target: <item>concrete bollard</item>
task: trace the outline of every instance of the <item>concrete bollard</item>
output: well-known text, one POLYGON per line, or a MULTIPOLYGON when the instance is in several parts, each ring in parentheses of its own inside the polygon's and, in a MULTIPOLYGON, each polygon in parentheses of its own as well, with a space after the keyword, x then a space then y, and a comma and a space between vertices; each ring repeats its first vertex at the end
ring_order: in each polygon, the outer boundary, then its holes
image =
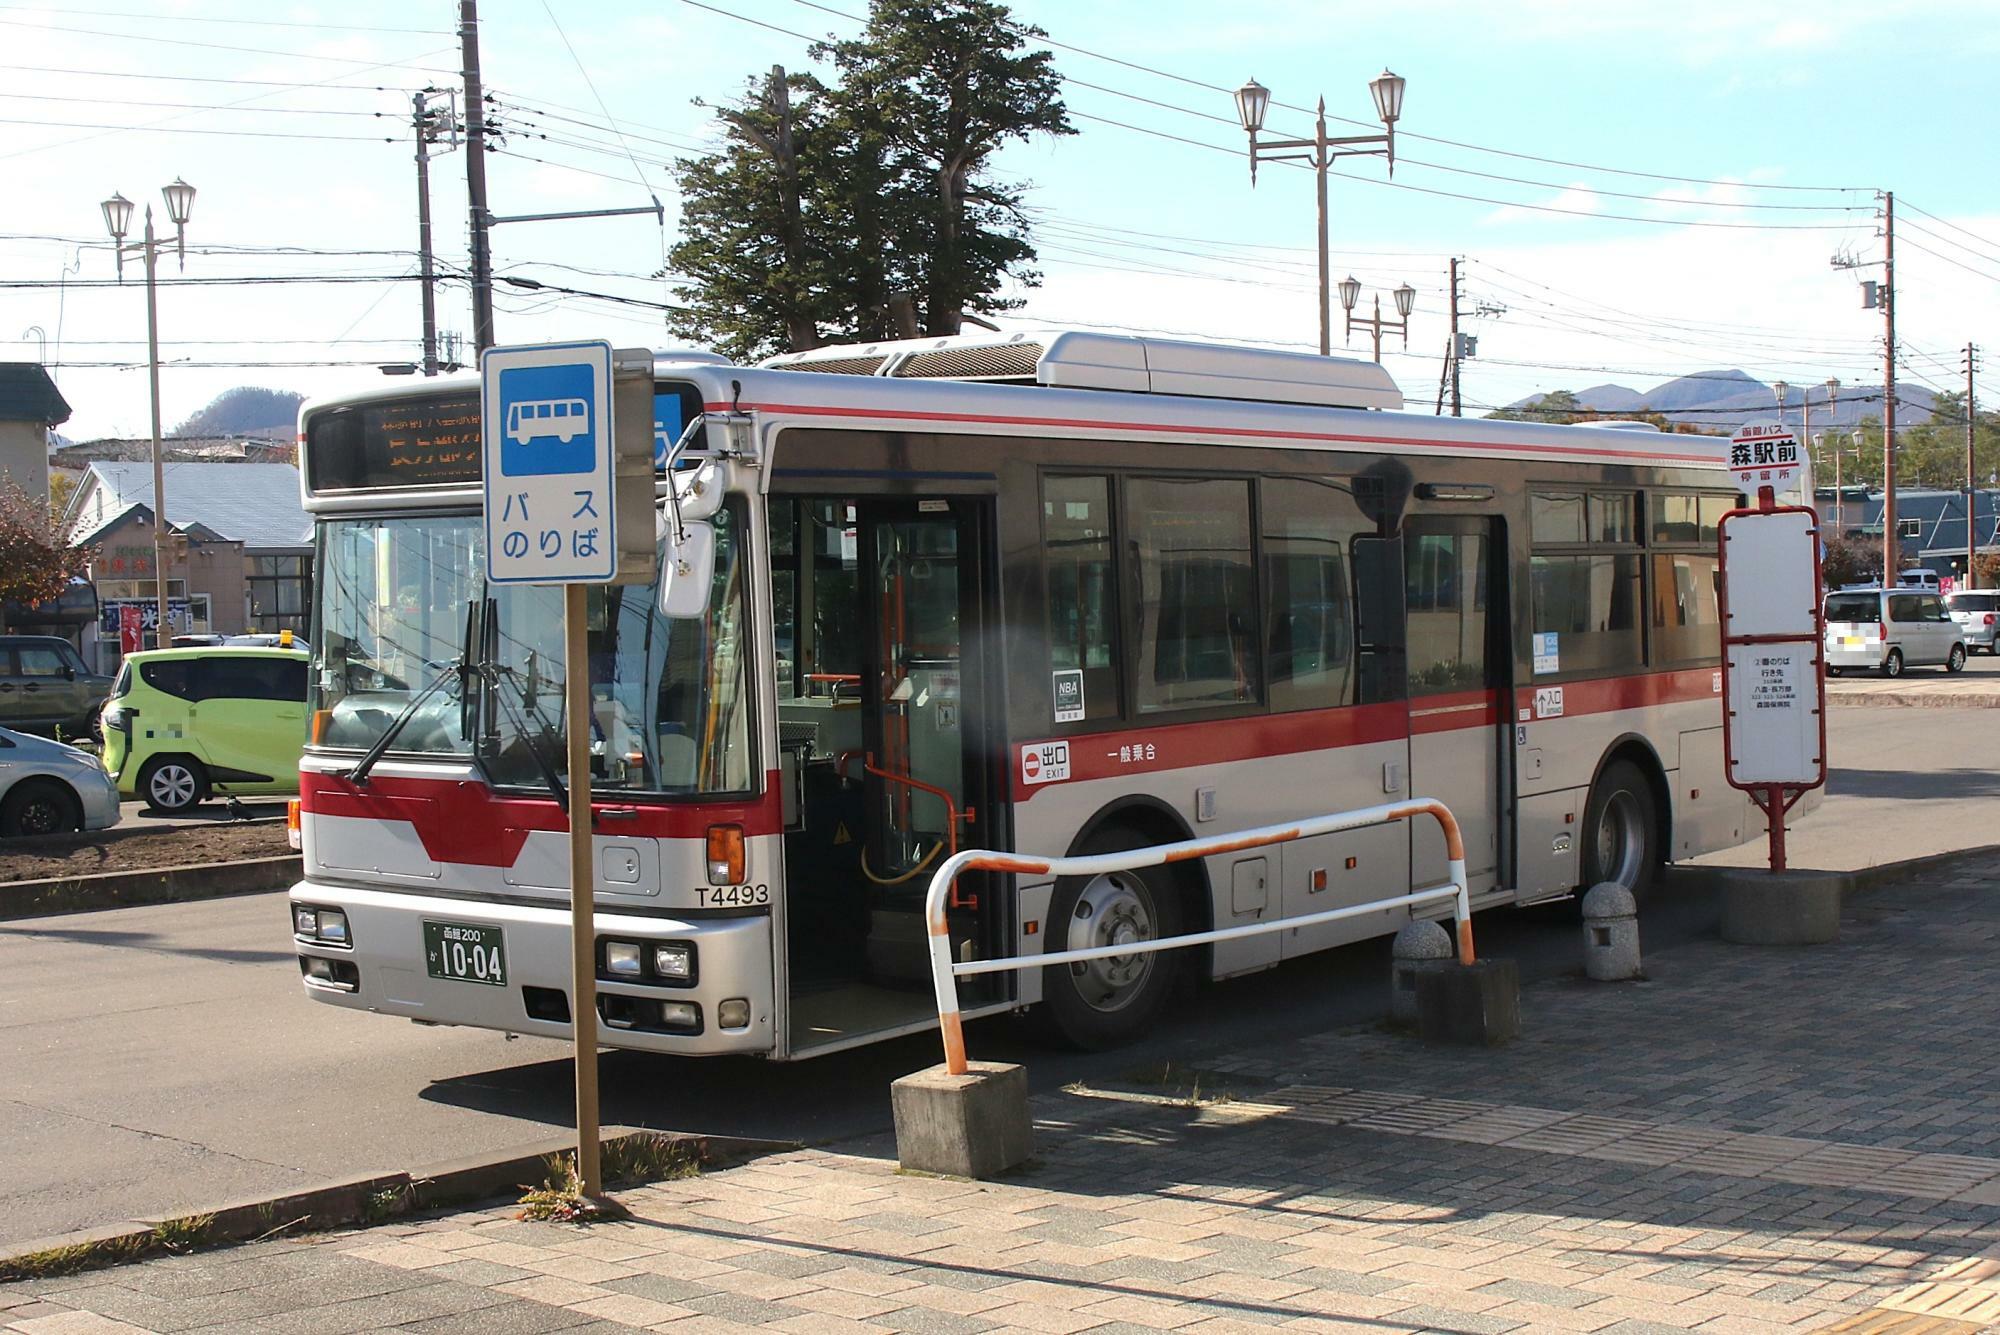
POLYGON ((1392 1024, 1413 1027, 1418 1023, 1417 973, 1454 958, 1455 950, 1449 933, 1435 921, 1412 921, 1398 931, 1392 945, 1392 969, 1390 989, 1390 1017, 1392 1024))
POLYGON ((1420 970, 1416 976, 1420 1035, 1425 1042, 1480 1046, 1500 1046, 1520 1034, 1519 978, 1516 963, 1510 959, 1481 959, 1470 965, 1451 963, 1420 970))
POLYGON ((1031 1156, 1032 1144, 1025 1068, 1015 1064, 969 1062, 967 1074, 953 1075, 941 1065, 900 1078, 892 1083, 892 1111, 899 1164, 905 1169, 966 1178, 990 1178, 1019 1166, 1031 1156))
POLYGON ((1625 981, 1641 976, 1641 954, 1636 901, 1628 888, 1613 882, 1605 882, 1593 887, 1582 899, 1585 971, 1591 979, 1599 981, 1625 981))
POLYGON ((1715 868, 1706 873, 1717 887, 1720 899, 1722 939, 1731 943, 1761 945, 1807 945, 1833 942, 1838 934, 1842 894, 1850 878, 1846 873, 1804 870, 1773 872, 1759 869, 1715 868))

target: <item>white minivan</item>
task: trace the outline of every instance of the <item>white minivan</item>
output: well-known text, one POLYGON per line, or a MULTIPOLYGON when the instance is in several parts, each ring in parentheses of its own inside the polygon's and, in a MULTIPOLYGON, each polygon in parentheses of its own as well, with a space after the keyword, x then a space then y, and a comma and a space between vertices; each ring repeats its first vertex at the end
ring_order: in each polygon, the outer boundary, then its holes
POLYGON ((1966 650, 1959 627, 1938 592, 1915 588, 1846 588, 1825 595, 1825 649, 1828 675, 1838 675, 1847 668, 1871 669, 1886 677, 1900 676, 1907 667, 1941 665, 1954 674, 1965 668, 1966 650))

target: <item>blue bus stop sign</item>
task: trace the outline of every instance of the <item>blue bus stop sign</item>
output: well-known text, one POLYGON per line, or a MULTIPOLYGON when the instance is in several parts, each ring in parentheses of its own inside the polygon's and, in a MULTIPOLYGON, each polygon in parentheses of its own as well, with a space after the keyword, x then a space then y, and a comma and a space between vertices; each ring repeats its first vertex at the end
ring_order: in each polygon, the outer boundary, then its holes
POLYGON ((488 349, 482 356, 482 464, 487 567, 493 583, 608 583, 617 571, 612 349, 600 341, 488 349))

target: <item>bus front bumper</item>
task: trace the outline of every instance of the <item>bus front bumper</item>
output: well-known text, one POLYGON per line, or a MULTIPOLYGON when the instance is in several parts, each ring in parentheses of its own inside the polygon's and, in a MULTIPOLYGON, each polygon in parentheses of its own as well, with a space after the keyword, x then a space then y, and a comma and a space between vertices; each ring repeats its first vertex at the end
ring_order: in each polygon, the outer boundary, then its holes
MULTIPOLYGON (((525 906, 301 882, 289 894, 303 987, 314 1001, 438 1024, 467 1026, 563 1039, 570 1039, 571 945, 568 906, 525 906), (439 974, 483 971, 437 959, 445 934, 499 947, 499 961, 480 960, 490 981, 439 974), (347 947, 298 934, 297 906, 338 910, 345 915, 347 947)), ((769 1054, 775 1045, 771 928, 768 916, 691 919, 624 914, 599 908, 595 916, 598 950, 599 1042, 604 1046, 686 1055, 769 1054), (605 942, 635 943, 649 961, 656 943, 692 946, 693 981, 607 978, 603 966, 605 942)))

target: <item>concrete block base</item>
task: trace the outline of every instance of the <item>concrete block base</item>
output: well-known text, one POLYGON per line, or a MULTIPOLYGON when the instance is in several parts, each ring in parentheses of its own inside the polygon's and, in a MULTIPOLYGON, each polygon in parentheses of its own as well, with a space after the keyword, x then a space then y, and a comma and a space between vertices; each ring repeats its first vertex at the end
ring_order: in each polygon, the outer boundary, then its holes
POLYGON ((1471 965, 1449 965, 1421 972, 1417 976, 1418 1030, 1424 1041, 1479 1046, 1499 1046, 1518 1036, 1520 1027, 1518 967, 1513 960, 1483 960, 1471 965))
POLYGON ((965 1075, 952 1075, 941 1065, 895 1080, 891 1090, 898 1159, 904 1169, 969 1178, 990 1178, 1023 1164, 1033 1153, 1025 1068, 1014 1064, 971 1062, 965 1075))
POLYGON ((1844 873, 1811 871, 1774 872, 1754 869, 1715 869, 1720 904, 1721 934, 1726 942, 1759 945, 1803 945, 1827 943, 1837 939, 1842 895, 1848 878, 1844 873))

